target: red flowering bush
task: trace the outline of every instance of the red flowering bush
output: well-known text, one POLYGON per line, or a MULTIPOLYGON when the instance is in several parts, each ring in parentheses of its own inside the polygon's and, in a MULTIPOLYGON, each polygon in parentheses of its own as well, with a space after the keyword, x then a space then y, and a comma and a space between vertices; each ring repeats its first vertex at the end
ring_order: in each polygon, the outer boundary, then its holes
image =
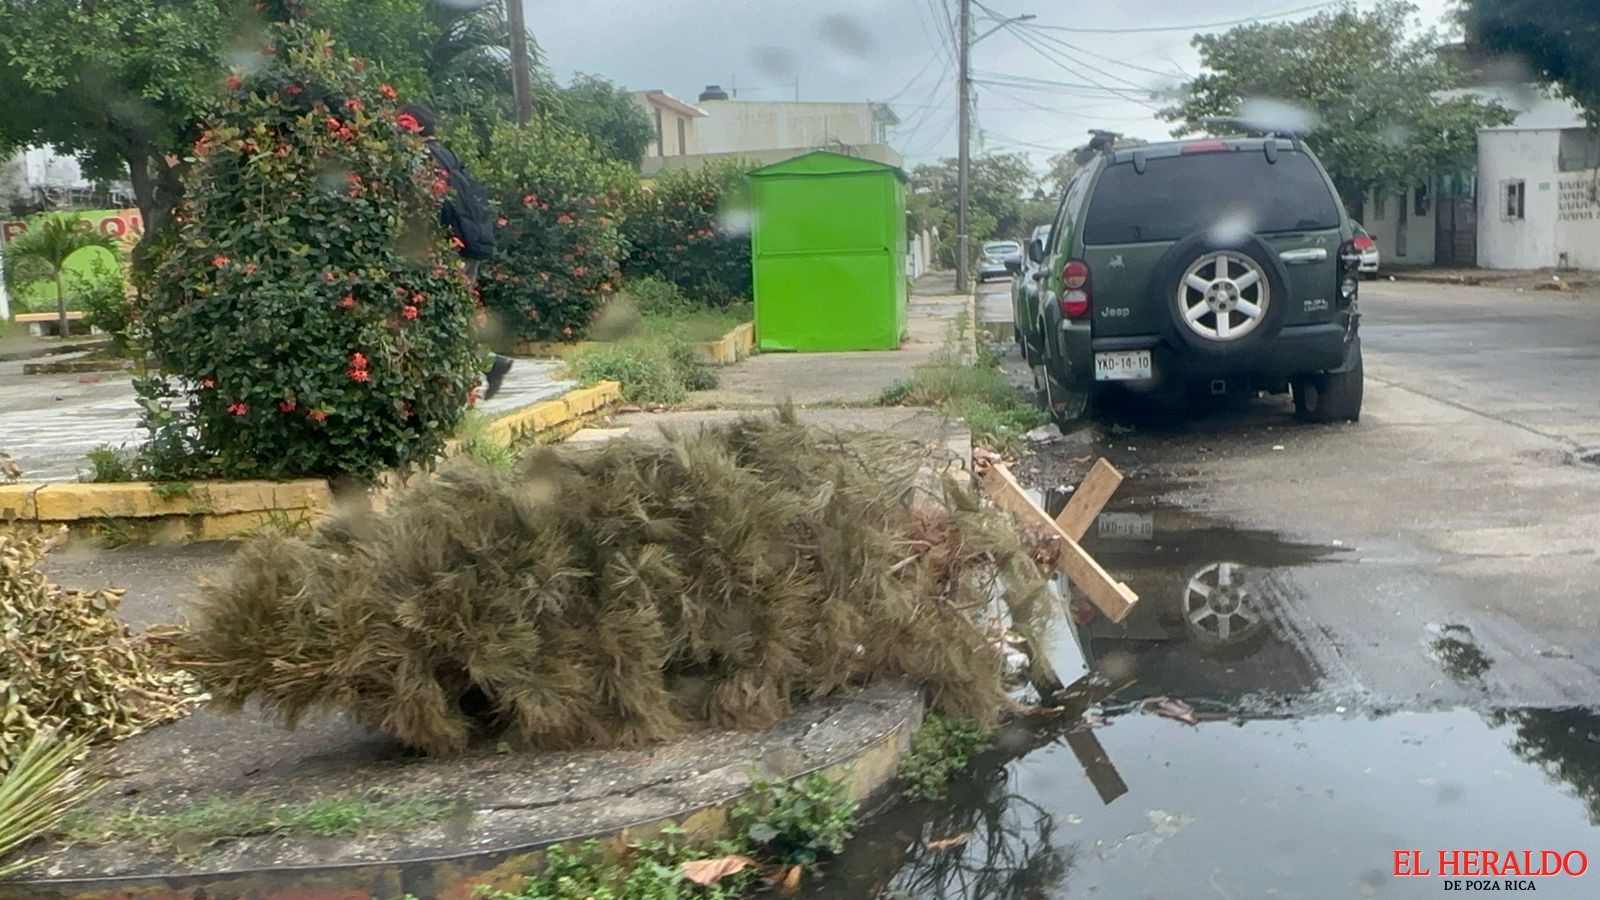
POLYGON ((624 196, 635 188, 638 178, 628 165, 604 158, 582 135, 546 119, 522 129, 508 126, 494 130, 486 155, 466 161, 470 172, 485 184, 499 215, 496 253, 480 275, 480 292, 502 335, 510 339, 541 341, 574 341, 584 337, 600 308, 618 286, 621 242, 617 218, 624 196))
POLYGON ((364 475, 437 457, 465 408, 481 367, 471 328, 475 304, 460 261, 437 222, 441 181, 411 123, 396 115, 394 92, 303 24, 273 25, 264 68, 224 79, 226 94, 195 149, 185 197, 142 288, 142 318, 162 373, 139 384, 152 441, 145 453, 153 469, 170 477, 364 475))
POLYGON ((745 177, 752 167, 736 161, 725 161, 698 168, 670 172, 662 176, 652 188, 640 191, 627 210, 623 232, 630 250, 625 269, 629 277, 657 277, 675 284, 693 299, 721 306, 752 295, 750 221, 745 199, 745 177))

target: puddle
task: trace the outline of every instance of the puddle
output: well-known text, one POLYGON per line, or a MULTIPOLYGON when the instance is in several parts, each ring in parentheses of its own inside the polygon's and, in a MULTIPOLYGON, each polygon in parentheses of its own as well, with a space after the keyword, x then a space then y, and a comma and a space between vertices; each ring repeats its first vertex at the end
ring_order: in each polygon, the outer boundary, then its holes
MULTIPOLYGON (((1592 846, 1600 835, 1600 716, 1589 710, 1456 711, 1368 717, 1316 716, 1298 720, 1202 721, 1194 727, 1145 713, 1120 716, 1089 733, 1124 789, 1109 798, 1088 776, 1072 735, 1014 727, 971 776, 953 785, 947 801, 901 805, 873 819, 808 892, 815 897, 950 898, 1163 897, 1432 897, 1444 889, 1438 878, 1395 879, 1394 851, 1415 850, 1437 870, 1438 851, 1471 848, 1572 850, 1592 846), (927 843, 966 834, 967 842, 953 850, 929 850, 927 843)), ((1580 878, 1539 878, 1536 889, 1544 896, 1594 896, 1593 871, 1580 878)))
POLYGON ((1492 660, 1479 646, 1470 629, 1466 625, 1452 624, 1440 625, 1431 623, 1426 630, 1430 636, 1427 643, 1430 654, 1450 676, 1459 682, 1481 682, 1482 676, 1492 668, 1492 660))

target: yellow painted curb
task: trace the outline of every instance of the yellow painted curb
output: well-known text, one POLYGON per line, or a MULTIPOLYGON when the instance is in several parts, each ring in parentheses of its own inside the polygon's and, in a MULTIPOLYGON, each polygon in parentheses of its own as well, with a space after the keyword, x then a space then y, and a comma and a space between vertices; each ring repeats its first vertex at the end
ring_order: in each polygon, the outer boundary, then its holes
POLYGON ((749 322, 738 325, 716 341, 695 344, 697 354, 703 362, 715 366, 725 366, 735 364, 752 353, 755 347, 754 324, 749 322))
POLYGON ((535 403, 509 412, 496 418, 486 431, 488 438, 505 443, 528 440, 544 443, 562 439, 620 402, 622 397, 621 384, 606 380, 589 387, 571 390, 559 398, 535 403))

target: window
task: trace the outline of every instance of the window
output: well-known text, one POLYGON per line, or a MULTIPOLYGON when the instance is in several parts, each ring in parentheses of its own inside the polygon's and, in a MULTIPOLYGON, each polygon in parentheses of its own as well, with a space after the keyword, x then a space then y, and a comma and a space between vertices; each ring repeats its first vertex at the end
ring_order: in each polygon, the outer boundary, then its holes
POLYGON ((678 155, 687 155, 686 129, 686 120, 680 117, 677 122, 678 155))
POLYGON ((1097 180, 1084 226, 1084 244, 1095 245, 1173 241, 1201 229, 1223 224, 1238 224, 1250 233, 1277 233, 1339 229, 1341 222, 1340 209, 1320 170, 1306 154, 1284 150, 1273 164, 1261 152, 1224 152, 1147 159, 1145 174, 1139 175, 1131 161, 1107 166, 1097 180))
POLYGON ((1428 187, 1425 185, 1419 185, 1414 189, 1413 196, 1413 211, 1415 216, 1420 217, 1424 217, 1428 215, 1429 209, 1428 201, 1429 195, 1428 187))
POLYGON ((1378 219, 1384 219, 1387 215, 1387 197, 1383 189, 1375 189, 1373 193, 1374 199, 1374 217, 1378 219))
POLYGON ((1503 181, 1501 194, 1503 198, 1502 211, 1502 218, 1509 221, 1516 220, 1523 220, 1525 216, 1525 181, 1521 179, 1503 181))

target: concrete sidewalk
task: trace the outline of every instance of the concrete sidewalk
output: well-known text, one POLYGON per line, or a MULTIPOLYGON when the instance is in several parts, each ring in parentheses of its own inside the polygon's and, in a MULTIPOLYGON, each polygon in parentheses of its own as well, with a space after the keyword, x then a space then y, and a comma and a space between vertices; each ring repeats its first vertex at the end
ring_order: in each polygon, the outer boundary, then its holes
MULTIPOLYGON (((101 446, 134 447, 146 439, 131 379, 126 373, 108 373, 94 376, 62 375, 22 375, 22 361, 0 362, 0 452, 10 453, 22 471, 25 482, 56 482, 77 480, 87 452, 101 446)), ((491 401, 479 404, 479 409, 489 413, 501 413, 558 396, 575 386, 574 382, 557 379, 560 361, 519 359, 508 375, 500 393, 491 401)))
POLYGON ((684 406, 695 409, 763 409, 788 400, 798 406, 874 406, 885 388, 910 376, 916 367, 932 360, 945 344, 953 324, 965 313, 966 341, 972 340, 973 309, 971 296, 953 292, 953 276, 945 271, 927 274, 915 283, 908 316, 908 338, 898 350, 824 353, 764 353, 752 356, 736 365, 718 370, 719 385, 716 389, 693 393, 684 406))

